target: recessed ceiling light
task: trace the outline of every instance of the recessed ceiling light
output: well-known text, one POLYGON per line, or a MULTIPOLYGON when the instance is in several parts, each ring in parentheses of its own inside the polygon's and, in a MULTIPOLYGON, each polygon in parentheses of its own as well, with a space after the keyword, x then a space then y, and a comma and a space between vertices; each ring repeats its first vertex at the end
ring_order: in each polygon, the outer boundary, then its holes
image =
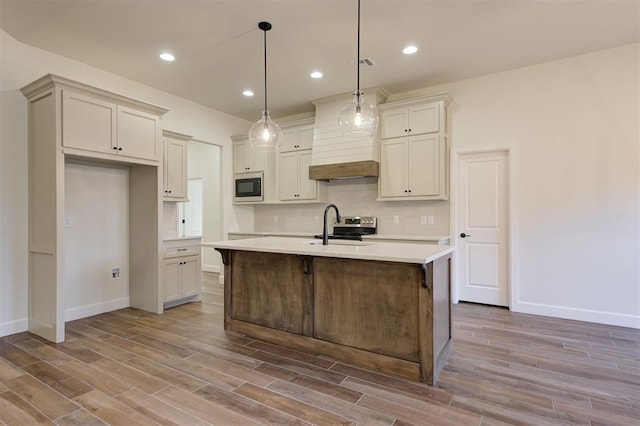
POLYGON ((243 95, 247 97, 251 97, 254 96, 254 92, 250 90, 244 90, 242 93, 243 95))
POLYGON ((410 55, 415 53, 419 50, 418 49, 417 47, 413 45, 409 45, 403 49, 403 53, 407 55, 410 55))
POLYGON ((312 78, 317 79, 324 77, 323 76, 322 72, 318 71, 315 71, 310 74, 311 79, 312 78))
POLYGON ((175 60, 175 58, 172 54, 167 52, 164 52, 159 55, 159 56, 162 60, 170 62, 175 60))

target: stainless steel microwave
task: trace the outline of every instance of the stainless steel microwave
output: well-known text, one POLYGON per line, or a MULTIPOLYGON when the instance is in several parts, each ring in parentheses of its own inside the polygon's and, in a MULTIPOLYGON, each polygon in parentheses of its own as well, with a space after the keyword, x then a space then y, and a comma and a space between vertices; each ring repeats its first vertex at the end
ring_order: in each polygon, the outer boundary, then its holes
POLYGON ((234 175, 234 202, 258 202, 263 201, 264 197, 263 188, 263 173, 243 173, 234 175))

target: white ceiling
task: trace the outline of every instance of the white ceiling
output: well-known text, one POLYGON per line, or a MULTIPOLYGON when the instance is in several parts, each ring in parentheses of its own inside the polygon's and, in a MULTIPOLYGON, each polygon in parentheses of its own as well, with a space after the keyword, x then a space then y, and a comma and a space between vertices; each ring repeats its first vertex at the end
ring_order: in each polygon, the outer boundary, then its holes
MULTIPOLYGON (((269 108, 275 118, 314 110, 310 100, 355 90, 356 70, 351 63, 356 57, 356 0, 96 0, 0 0, 0 27, 19 41, 80 61, 251 121, 259 119, 263 101, 263 39, 257 23, 265 19, 274 25, 267 34, 269 108), (166 64, 157 57, 162 50, 173 51, 177 60, 166 64), (308 74, 317 68, 326 75, 322 80, 312 80, 308 74), (249 99, 240 94, 246 88, 252 88, 257 95, 249 99)), ((382 85, 390 94, 491 73, 640 41, 640 1, 632 0, 538 0, 469 0, 362 0, 361 57, 371 57, 377 66, 361 70, 361 87, 382 85), (418 54, 404 56, 400 50, 411 41, 419 47, 418 54)))

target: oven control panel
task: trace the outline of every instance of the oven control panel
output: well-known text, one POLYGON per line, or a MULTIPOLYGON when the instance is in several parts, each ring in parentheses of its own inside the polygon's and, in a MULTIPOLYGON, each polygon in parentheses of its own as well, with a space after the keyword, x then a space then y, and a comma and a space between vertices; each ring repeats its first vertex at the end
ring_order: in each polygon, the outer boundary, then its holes
POLYGON ((345 216, 343 216, 341 222, 338 223, 337 226, 348 227, 360 227, 377 228, 377 217, 345 216))

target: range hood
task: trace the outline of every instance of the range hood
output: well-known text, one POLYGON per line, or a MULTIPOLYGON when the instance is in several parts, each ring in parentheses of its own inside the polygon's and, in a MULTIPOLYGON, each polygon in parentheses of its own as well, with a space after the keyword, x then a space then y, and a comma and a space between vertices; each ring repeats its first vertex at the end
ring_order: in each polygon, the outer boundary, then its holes
MULTIPOLYGON (((338 115, 343 106, 349 103, 353 95, 348 93, 312 101, 316 107, 311 164, 309 168, 309 179, 329 181, 329 180, 362 177, 378 177, 380 153, 379 132, 372 136, 343 136, 338 126, 338 115)), ((388 95, 382 87, 376 86, 363 90, 365 101, 375 106, 383 102, 388 95)))

